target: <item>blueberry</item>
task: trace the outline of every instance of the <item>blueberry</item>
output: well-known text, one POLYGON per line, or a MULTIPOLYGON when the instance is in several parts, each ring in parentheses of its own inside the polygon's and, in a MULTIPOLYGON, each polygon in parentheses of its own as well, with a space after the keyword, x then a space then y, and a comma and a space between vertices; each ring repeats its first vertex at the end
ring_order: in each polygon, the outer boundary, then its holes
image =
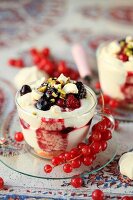
POLYGON ((32 91, 29 85, 23 85, 20 91, 20 95, 22 96, 26 94, 26 93, 30 93, 32 91))
POLYGON ((57 98, 58 97, 58 93, 56 89, 54 88, 48 88, 45 93, 44 96, 44 98, 49 99, 53 98, 52 93, 53 93, 57 94, 57 98))
POLYGON ((35 105, 37 109, 45 111, 50 109, 51 105, 50 102, 49 102, 42 98, 40 98, 36 104, 37 105, 35 105))

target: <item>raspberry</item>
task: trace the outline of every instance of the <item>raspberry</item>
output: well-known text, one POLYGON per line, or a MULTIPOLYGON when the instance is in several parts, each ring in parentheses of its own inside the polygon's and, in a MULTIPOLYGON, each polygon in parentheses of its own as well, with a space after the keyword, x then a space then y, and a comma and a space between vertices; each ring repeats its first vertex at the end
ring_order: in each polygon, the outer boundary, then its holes
POLYGON ((74 95, 70 94, 69 94, 66 100, 66 107, 68 108, 75 109, 80 107, 80 102, 74 95))
POLYGON ((78 81, 76 84, 77 88, 78 88, 78 92, 77 97, 78 99, 82 99, 86 97, 86 90, 83 84, 83 83, 78 81))

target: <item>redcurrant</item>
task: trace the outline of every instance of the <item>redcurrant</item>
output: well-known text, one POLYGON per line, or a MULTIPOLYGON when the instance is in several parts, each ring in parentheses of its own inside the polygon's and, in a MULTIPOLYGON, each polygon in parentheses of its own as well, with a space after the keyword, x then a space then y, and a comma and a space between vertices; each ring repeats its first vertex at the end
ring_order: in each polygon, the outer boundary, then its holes
POLYGON ((83 182, 82 178, 78 177, 75 177, 71 179, 71 185, 76 188, 80 188, 82 186, 83 182))
POLYGON ((92 152, 96 154, 97 153, 99 153, 102 149, 101 142, 97 142, 99 141, 95 142, 97 141, 93 142, 91 148, 92 148, 92 152))
POLYGON ((90 154, 91 152, 91 148, 87 145, 86 145, 82 147, 81 151, 84 156, 86 156, 90 154))
POLYGON ((103 138, 101 139, 106 141, 112 138, 112 134, 110 130, 106 129, 105 131, 104 129, 101 133, 102 137, 103 138))
POLYGON ((90 166, 92 164, 93 160, 94 159, 90 156, 86 156, 88 157, 84 157, 83 160, 83 164, 87 166, 90 166))
POLYGON ((92 199, 95 200, 103 200, 104 198, 104 194, 101 190, 97 189, 93 191, 92 194, 92 199))
POLYGON ((61 160, 59 157, 53 157, 51 161, 54 166, 56 166, 60 164, 61 160))
POLYGON ((44 167, 44 171, 47 173, 50 173, 52 170, 52 166, 48 164, 47 163, 44 167))
POLYGON ((71 166, 74 168, 79 168, 81 165, 81 160, 78 158, 71 161, 71 166))
POLYGON ((65 165, 64 163, 63 170, 64 172, 68 173, 72 172, 72 166, 70 164, 66 163, 65 165))
POLYGON ((92 134, 92 141, 100 141, 101 139, 101 133, 98 131, 94 131, 92 134))
POLYGON ((22 142, 24 139, 23 133, 21 132, 16 132, 14 138, 17 142, 22 142))

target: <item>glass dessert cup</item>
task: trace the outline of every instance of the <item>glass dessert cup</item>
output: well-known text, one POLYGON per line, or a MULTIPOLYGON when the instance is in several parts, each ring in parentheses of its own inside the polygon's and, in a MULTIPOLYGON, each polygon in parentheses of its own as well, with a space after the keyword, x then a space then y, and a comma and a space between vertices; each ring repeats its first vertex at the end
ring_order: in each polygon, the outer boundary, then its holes
MULTIPOLYGON (((19 105, 17 99, 19 95, 19 91, 17 92, 16 97, 16 102, 20 123, 21 127, 24 137, 25 140, 28 145, 34 149, 35 154, 41 157, 49 159, 58 155, 63 152, 68 151, 74 147, 75 147, 81 142, 85 140, 88 135, 88 134, 92 119, 96 114, 100 115, 104 115, 102 113, 96 112, 97 99, 95 94, 92 89, 86 86, 86 89, 93 99, 93 104, 91 108, 86 112, 82 113, 83 114, 78 113, 78 115, 73 115, 73 112, 69 112, 71 116, 62 118, 59 115, 58 118, 46 118, 45 115, 45 111, 43 117, 41 117, 32 113, 28 112, 19 105)), ((110 116, 106 115, 112 122, 114 122, 113 117, 109 115, 110 116)))
POLYGON ((103 49, 107 47, 108 43, 104 43, 99 46, 99 47, 96 54, 97 58, 97 62, 99 78, 100 82, 101 88, 104 94, 108 95, 111 99, 117 100, 119 102, 119 106, 120 108, 133 109, 133 68, 131 68, 132 62, 131 64, 132 61, 128 62, 130 61, 124 62, 122 61, 112 55, 111 55, 105 50, 103 49))

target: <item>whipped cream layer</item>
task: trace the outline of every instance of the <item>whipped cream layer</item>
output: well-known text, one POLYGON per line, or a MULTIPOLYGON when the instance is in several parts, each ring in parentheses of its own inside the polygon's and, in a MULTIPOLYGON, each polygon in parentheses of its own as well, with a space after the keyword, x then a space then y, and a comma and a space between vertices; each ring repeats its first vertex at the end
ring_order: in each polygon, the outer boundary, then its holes
POLYGON ((51 106, 50 110, 45 111, 39 110, 35 107, 35 101, 32 97, 32 93, 28 93, 22 96, 19 95, 17 99, 19 110, 21 109, 20 116, 20 117, 25 119, 26 122, 35 128, 38 128, 40 125, 40 119, 44 117, 44 118, 63 119, 64 119, 65 127, 73 127, 77 128, 86 125, 89 120, 93 117, 95 108, 96 106, 96 99, 95 95, 92 90, 91 92, 87 91, 87 96, 85 99, 81 99, 80 102, 81 102, 81 106, 78 108, 72 111, 61 111, 61 108, 58 106, 57 105, 51 106))
MULTIPOLYGON (((97 59, 99 75, 101 87, 104 93, 108 95, 113 98, 118 98, 116 99, 122 100, 125 98, 124 95, 121 90, 121 86, 126 82, 127 73, 130 71, 131 72, 133 72, 133 60, 131 59, 128 61, 124 62, 117 58, 116 56, 116 52, 113 52, 111 45, 111 43, 106 43, 99 46, 97 53, 97 59)), ((117 48, 116 49, 117 51, 117 48)))

